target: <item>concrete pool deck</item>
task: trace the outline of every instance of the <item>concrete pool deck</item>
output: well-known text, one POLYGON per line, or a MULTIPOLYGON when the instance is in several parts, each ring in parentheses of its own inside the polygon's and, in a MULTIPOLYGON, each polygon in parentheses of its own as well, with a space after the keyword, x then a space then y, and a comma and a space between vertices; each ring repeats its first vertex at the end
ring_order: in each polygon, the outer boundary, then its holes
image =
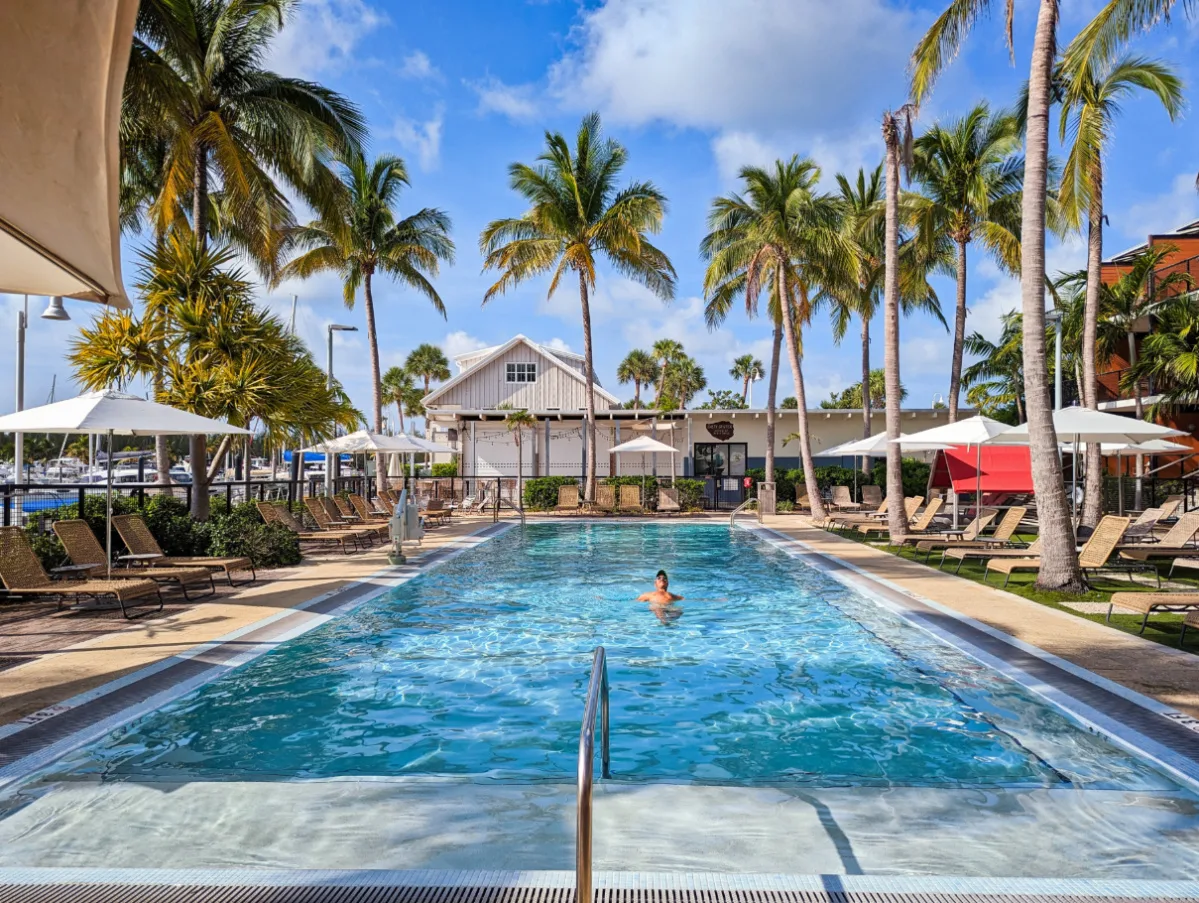
POLYGON ((1199 719, 1199 657, 1040 604, 996 588, 991 588, 814 527, 807 518, 792 516, 764 517, 763 526, 800 542, 819 553, 837 559, 901 590, 931 601, 1129 689, 1159 701, 1199 719))

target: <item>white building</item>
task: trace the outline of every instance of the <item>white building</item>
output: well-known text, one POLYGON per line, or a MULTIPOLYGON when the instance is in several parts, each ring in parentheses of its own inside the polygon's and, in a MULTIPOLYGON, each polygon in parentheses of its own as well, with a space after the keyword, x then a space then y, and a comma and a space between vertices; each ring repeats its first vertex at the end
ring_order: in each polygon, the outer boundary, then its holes
MULTIPOLYGON (((551 475, 580 476, 584 471, 584 433, 586 389, 583 355, 550 348, 518 335, 502 345, 471 352, 454 359, 460 373, 424 398, 430 438, 458 449, 459 475, 470 478, 516 477, 518 460, 515 436, 505 427, 503 405, 527 409, 538 422, 537 428, 522 433, 521 467, 526 477, 551 475)), ((763 467, 766 449, 766 415, 764 410, 702 410, 667 412, 623 409, 621 401, 596 382, 597 475, 670 473, 670 455, 613 457, 608 449, 638 435, 648 434, 678 449, 673 466, 677 476, 743 476, 747 468, 763 467)), ((821 458, 821 451, 863 436, 861 410, 811 410, 808 415, 816 464, 852 463, 848 460, 821 458)), ((775 449, 777 467, 798 468, 798 442, 784 440, 799 428, 795 411, 777 411, 775 449)), ((945 410, 911 409, 903 411, 903 432, 911 433, 947 422, 945 410)), ((872 434, 885 428, 883 411, 872 412, 872 434)))

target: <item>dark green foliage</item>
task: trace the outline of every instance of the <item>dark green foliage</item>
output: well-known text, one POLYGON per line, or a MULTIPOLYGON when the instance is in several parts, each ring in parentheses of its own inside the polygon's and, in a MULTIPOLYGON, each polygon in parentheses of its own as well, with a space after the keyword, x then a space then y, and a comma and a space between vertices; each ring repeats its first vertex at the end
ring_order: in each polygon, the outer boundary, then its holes
MULTIPOLYGON (((905 496, 925 496, 931 465, 914 459, 902 459, 902 470, 905 496)), ((855 473, 853 469, 835 465, 814 468, 818 485, 822 489, 837 485, 846 485, 852 489, 855 484, 855 473)), ((780 501, 794 501, 796 485, 803 492, 803 472, 799 469, 784 470, 775 468, 776 498, 780 501)), ((857 472, 857 485, 877 485, 886 489, 886 469, 884 464, 878 462, 869 476, 857 472)), ((764 468, 749 468, 746 473, 753 481, 749 496, 756 497, 757 483, 765 478, 764 468)))
POLYGON ((299 542, 295 534, 281 525, 263 523, 255 506, 251 502, 234 505, 230 511, 209 521, 207 554, 218 556, 249 556, 257 569, 299 564, 301 558, 299 542))
POLYGON ((458 464, 455 462, 441 462, 432 464, 430 469, 432 477, 437 478, 458 477, 458 464))
POLYGON ((527 479, 524 482, 523 506, 527 510, 550 510, 557 506, 560 487, 579 483, 576 478, 565 476, 550 476, 527 479))
POLYGON ((697 407, 700 409, 710 409, 723 410, 746 409, 748 406, 739 392, 728 390, 708 390, 709 399, 697 407))
POLYGON ((697 510, 701 508, 704 494, 705 481, 698 479, 677 478, 674 485, 678 489, 680 506, 686 510, 697 510))

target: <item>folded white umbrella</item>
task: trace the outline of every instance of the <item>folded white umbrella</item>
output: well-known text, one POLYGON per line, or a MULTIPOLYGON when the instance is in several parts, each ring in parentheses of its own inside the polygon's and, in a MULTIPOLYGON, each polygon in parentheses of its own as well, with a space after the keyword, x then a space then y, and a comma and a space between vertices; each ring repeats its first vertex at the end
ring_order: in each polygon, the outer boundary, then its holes
MULTIPOLYGON (((1187 435, 1182 431, 1130 417, 1126 417, 1076 406, 1056 410, 1053 415, 1054 427, 1060 441, 1067 441, 1071 444, 1097 443, 1135 444, 1154 440, 1187 435)), ((994 444, 1015 445, 1029 445, 1028 423, 1005 430, 991 440, 994 444)))
MULTIPOLYGON (((0 417, 0 432, 19 432, 85 434, 103 434, 108 436, 108 447, 111 452, 112 437, 116 435, 150 436, 171 435, 225 434, 250 435, 248 430, 131 395, 111 390, 104 390, 0 417)), ((106 548, 109 575, 111 573, 112 457, 111 453, 107 457, 107 525, 106 548)))
POLYGON ((671 454, 671 481, 673 486, 675 473, 674 456, 676 449, 672 446, 659 441, 649 436, 640 436, 610 448, 609 452, 613 454, 638 453, 642 454, 665 453, 671 454))

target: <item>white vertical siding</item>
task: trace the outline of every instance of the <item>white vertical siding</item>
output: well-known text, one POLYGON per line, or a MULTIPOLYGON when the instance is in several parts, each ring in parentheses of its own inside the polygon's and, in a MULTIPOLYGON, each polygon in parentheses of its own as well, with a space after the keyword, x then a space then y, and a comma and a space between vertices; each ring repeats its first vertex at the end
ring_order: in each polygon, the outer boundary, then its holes
MULTIPOLYGON (((451 387, 433 403, 433 408, 455 406, 468 410, 490 410, 506 403, 516 407, 539 411, 558 409, 565 411, 585 410, 586 392, 584 383, 568 373, 561 361, 553 361, 525 344, 517 344, 496 359, 472 369, 459 384, 451 387), (535 363, 538 369, 536 381, 532 383, 507 383, 505 366, 509 363, 535 363)), ((607 410, 611 406, 608 400, 597 392, 595 400, 597 410, 607 410)))

